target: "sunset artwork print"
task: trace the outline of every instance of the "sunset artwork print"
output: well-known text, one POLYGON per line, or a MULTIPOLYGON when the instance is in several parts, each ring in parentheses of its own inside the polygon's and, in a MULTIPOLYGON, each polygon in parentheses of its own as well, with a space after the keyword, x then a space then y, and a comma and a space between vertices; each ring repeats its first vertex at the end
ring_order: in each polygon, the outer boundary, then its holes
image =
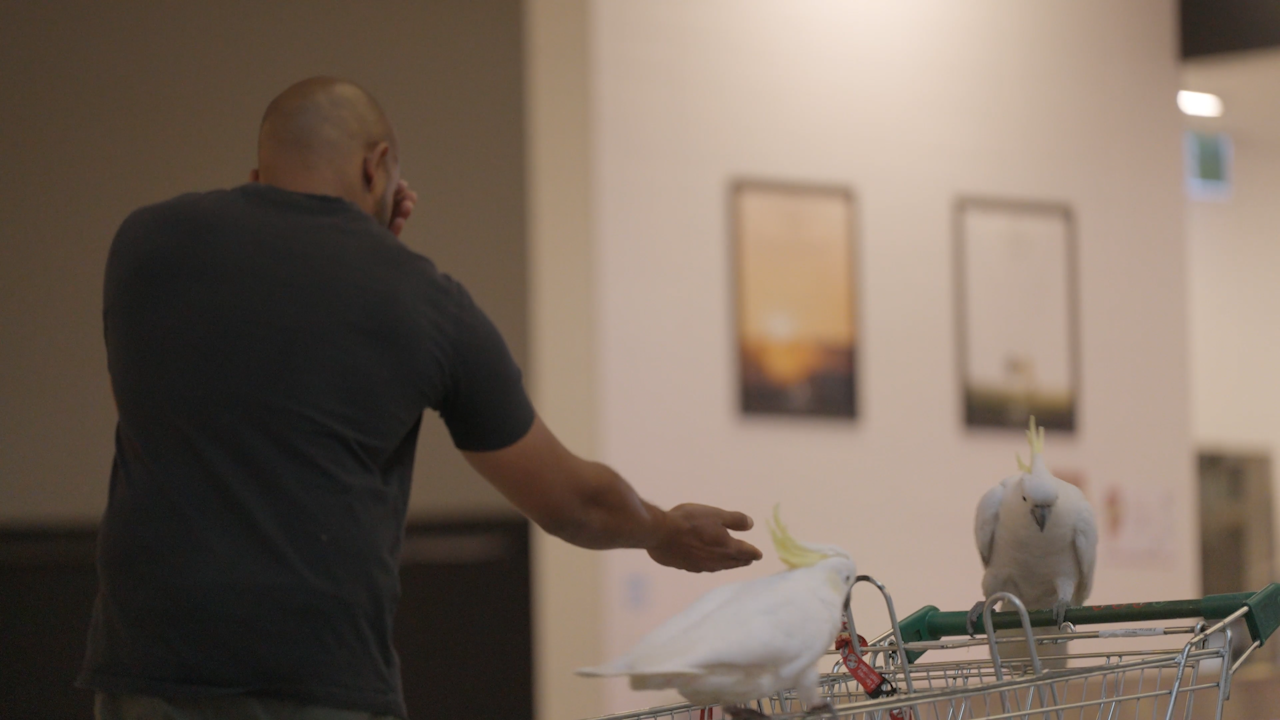
POLYGON ((733 187, 732 203, 737 289, 737 332, 740 366, 741 407, 744 413, 854 418, 856 413, 856 302, 853 242, 853 199, 847 189, 760 183, 739 183, 733 187))

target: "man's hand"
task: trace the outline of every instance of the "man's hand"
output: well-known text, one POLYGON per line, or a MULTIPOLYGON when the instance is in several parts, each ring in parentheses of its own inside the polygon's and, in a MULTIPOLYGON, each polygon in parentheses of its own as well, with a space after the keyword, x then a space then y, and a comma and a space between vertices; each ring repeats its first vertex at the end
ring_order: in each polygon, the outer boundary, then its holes
POLYGON ((648 549, 649 556, 660 564, 692 572, 712 572, 746 566, 762 557, 761 551, 752 545, 730 535, 729 531, 746 531, 752 529, 753 521, 748 515, 699 504, 682 504, 666 512, 665 525, 656 544, 648 549))
POLYGON ((400 178, 393 196, 393 206, 389 228, 393 234, 399 237, 413 211, 418 198, 417 193, 409 188, 408 182, 400 178))

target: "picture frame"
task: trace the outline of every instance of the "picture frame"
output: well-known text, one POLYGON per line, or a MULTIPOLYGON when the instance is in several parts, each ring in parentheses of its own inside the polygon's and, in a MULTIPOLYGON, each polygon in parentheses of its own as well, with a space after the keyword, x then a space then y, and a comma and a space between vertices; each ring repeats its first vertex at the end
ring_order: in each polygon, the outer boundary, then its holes
POLYGON ((969 197, 958 198, 954 212, 957 351, 963 421, 966 427, 1025 429, 1031 416, 1046 429, 1071 432, 1076 430, 1080 389, 1076 223, 1070 206, 1060 203, 969 197))
POLYGON ((738 361, 738 393, 741 412, 747 415, 785 415, 854 419, 857 415, 857 373, 858 305, 855 200, 852 190, 841 186, 739 179, 731 184, 729 201, 732 231, 735 338, 738 361))

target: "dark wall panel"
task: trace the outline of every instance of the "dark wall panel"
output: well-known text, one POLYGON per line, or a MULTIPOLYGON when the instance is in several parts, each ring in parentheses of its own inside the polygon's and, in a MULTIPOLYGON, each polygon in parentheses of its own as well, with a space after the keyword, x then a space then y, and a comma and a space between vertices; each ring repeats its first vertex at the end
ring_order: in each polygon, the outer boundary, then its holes
POLYGON ((1181 38, 1182 56, 1186 58, 1228 52, 1233 52, 1270 47, 1280 45, 1280 3, 1275 0, 1181 0, 1181 38))
POLYGON ((92 718, 93 694, 72 687, 83 657, 97 584, 94 563, 95 531, 89 530, 50 532, 0 532, 0 718, 17 720, 41 718, 75 720, 92 718))
MULTIPOLYGON (((415 523, 406 532, 402 570, 402 596, 395 627, 395 645, 401 661, 406 699, 411 720, 531 720, 533 713, 530 566, 527 522, 520 518, 481 522, 415 523)), ((0 532, 0 720, 91 720, 93 695, 72 686, 82 661, 97 581, 94 564, 95 530, 0 532)))
POLYGON ((407 534, 402 567, 402 598, 395 629, 395 644, 401 660, 406 701, 412 720, 531 720, 533 715, 531 593, 528 524, 521 518, 502 523, 411 526, 407 534))

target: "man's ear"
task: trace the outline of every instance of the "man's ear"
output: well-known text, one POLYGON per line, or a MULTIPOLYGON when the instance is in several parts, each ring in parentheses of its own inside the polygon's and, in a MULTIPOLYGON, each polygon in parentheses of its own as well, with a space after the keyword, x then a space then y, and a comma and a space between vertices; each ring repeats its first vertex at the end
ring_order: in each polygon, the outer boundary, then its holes
POLYGON ((251 170, 249 177, 249 181, 252 183, 260 183, 260 174, 258 169, 255 168, 251 170))
POLYGON ((362 181, 363 189, 367 192, 371 192, 376 176, 376 162, 372 153, 366 153, 362 162, 362 181))
POLYGON ((389 158, 390 146, 385 142, 380 142, 365 154, 362 169, 362 179, 366 190, 372 192, 378 179, 380 169, 385 170, 389 158))

